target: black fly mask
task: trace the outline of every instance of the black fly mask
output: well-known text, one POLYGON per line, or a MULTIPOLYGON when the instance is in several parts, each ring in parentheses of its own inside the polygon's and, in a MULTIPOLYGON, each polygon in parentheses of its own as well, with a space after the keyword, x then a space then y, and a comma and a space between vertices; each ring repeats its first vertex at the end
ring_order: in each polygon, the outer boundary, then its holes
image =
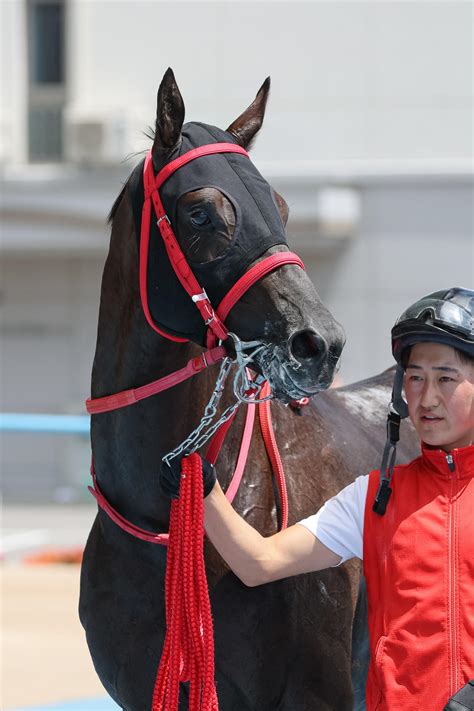
MULTIPOLYGON (((178 239, 176 217, 178 199, 186 193, 208 187, 216 188, 226 196, 234 208, 236 221, 232 239, 223 253, 212 261, 199 263, 188 260, 189 265, 196 278, 208 295, 215 310, 230 289, 252 264, 273 246, 287 244, 285 231, 272 189, 247 157, 238 153, 222 153, 203 156, 184 165, 170 175, 159 191, 164 208, 178 239)), ((169 260, 163 240, 158 229, 154 213, 152 213, 146 269, 148 308, 153 321, 159 329, 169 334, 206 345, 206 327, 196 307, 179 281, 169 260)), ((183 125, 181 144, 170 157, 170 161, 200 146, 213 143, 237 143, 232 135, 217 128, 194 122, 183 125)), ((129 183, 137 237, 139 241, 144 196, 143 160, 132 173, 129 183)))

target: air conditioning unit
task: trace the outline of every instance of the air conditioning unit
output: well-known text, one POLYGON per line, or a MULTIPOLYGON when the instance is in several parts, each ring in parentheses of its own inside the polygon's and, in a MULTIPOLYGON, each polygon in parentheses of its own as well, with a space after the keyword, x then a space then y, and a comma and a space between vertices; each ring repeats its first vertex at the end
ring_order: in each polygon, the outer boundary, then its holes
POLYGON ((127 115, 119 113, 98 115, 90 113, 65 111, 64 119, 65 139, 65 153, 68 160, 81 164, 95 165, 120 163, 129 153, 136 149, 132 142, 131 138, 135 133, 139 134, 134 124, 127 115))
POLYGON ((66 116, 65 123, 65 151, 67 159, 73 162, 83 164, 107 164, 119 162, 124 157, 126 138, 126 125, 124 120, 119 117, 105 118, 85 117, 68 119, 66 116))

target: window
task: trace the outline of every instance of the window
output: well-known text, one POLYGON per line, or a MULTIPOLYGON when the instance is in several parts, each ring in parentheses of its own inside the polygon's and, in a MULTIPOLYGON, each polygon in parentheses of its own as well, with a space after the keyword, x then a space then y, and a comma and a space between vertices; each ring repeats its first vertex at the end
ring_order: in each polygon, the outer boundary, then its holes
POLYGON ((54 83, 59 84, 64 81, 63 40, 64 9, 62 3, 54 2, 47 2, 43 3, 36 3, 31 7, 32 45, 31 59, 32 63, 31 70, 32 81, 36 84, 54 83))
POLYGON ((65 8, 63 0, 28 0, 28 50, 29 82, 28 105, 28 126, 29 158, 31 162, 60 161, 63 155, 62 114, 65 101, 65 8))

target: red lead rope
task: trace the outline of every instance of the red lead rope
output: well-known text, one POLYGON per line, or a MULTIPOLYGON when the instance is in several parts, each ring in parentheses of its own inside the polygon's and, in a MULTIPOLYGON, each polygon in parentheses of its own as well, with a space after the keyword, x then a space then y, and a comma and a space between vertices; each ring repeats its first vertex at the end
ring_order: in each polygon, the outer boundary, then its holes
POLYGON ((152 711, 176 711, 178 707, 180 682, 189 680, 189 711, 218 711, 217 695, 214 682, 214 652, 213 627, 204 561, 203 545, 204 537, 204 515, 202 465, 200 457, 194 453, 182 460, 182 474, 179 499, 172 502, 171 506, 169 540, 165 588, 166 618, 167 630, 153 695, 152 711))

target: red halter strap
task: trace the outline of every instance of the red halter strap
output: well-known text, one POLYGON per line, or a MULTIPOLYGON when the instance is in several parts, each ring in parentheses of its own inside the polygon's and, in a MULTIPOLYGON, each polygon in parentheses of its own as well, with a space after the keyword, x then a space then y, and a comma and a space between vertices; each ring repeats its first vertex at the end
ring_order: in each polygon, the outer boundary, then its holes
MULTIPOLYGON (((224 322, 232 308, 251 287, 269 273, 284 265, 296 265, 305 270, 303 262, 295 253, 288 251, 276 253, 267 257, 253 265, 233 286, 222 300, 216 310, 217 317, 224 322)), ((208 331, 207 340, 207 348, 213 348, 216 344, 215 338, 212 332, 208 331)))
POLYGON ((193 273, 179 245, 163 206, 159 193, 159 189, 168 178, 177 170, 184 165, 200 157, 207 155, 232 152, 241 154, 248 157, 248 153, 240 146, 230 143, 216 143, 202 146, 189 151, 166 165, 155 178, 151 151, 149 151, 145 159, 143 175, 144 185, 144 203, 142 211, 142 216, 140 242, 140 292, 143 309, 147 320, 150 326, 161 335, 171 340, 185 343, 187 339, 170 335, 155 325, 150 313, 147 295, 147 266, 151 212, 151 204, 153 204, 157 220, 157 224, 167 252, 168 257, 177 277, 185 290, 195 303, 205 323, 214 335, 215 339, 225 340, 227 336, 227 330, 216 315, 204 289, 200 285, 193 273))
POLYGON ((201 355, 189 360, 186 366, 146 385, 137 388, 125 390, 114 394, 94 399, 90 398, 86 400, 86 409, 89 414, 97 414, 111 411, 134 404, 140 401, 172 387, 188 379, 204 369, 222 360, 227 355, 223 346, 204 351, 201 355))
POLYGON ((150 224, 153 204, 158 226, 171 264, 178 279, 197 307, 208 329, 207 336, 207 344, 210 349, 216 345, 217 340, 225 340, 228 333, 223 321, 234 304, 256 281, 283 264, 296 264, 305 269, 298 256, 290 252, 283 252, 272 255, 257 263, 237 281, 222 301, 216 313, 205 292, 194 275, 179 245, 163 206, 158 189, 174 172, 184 165, 202 156, 230 152, 241 154, 248 157, 248 153, 241 147, 232 143, 217 143, 202 146, 187 152, 169 163, 155 176, 150 150, 145 159, 143 175, 144 183, 144 202, 142 213, 140 244, 140 291, 142 306, 149 325, 162 336, 177 342, 186 342, 186 339, 169 334, 155 324, 151 316, 148 303, 147 276, 147 264, 149 248, 150 224))

